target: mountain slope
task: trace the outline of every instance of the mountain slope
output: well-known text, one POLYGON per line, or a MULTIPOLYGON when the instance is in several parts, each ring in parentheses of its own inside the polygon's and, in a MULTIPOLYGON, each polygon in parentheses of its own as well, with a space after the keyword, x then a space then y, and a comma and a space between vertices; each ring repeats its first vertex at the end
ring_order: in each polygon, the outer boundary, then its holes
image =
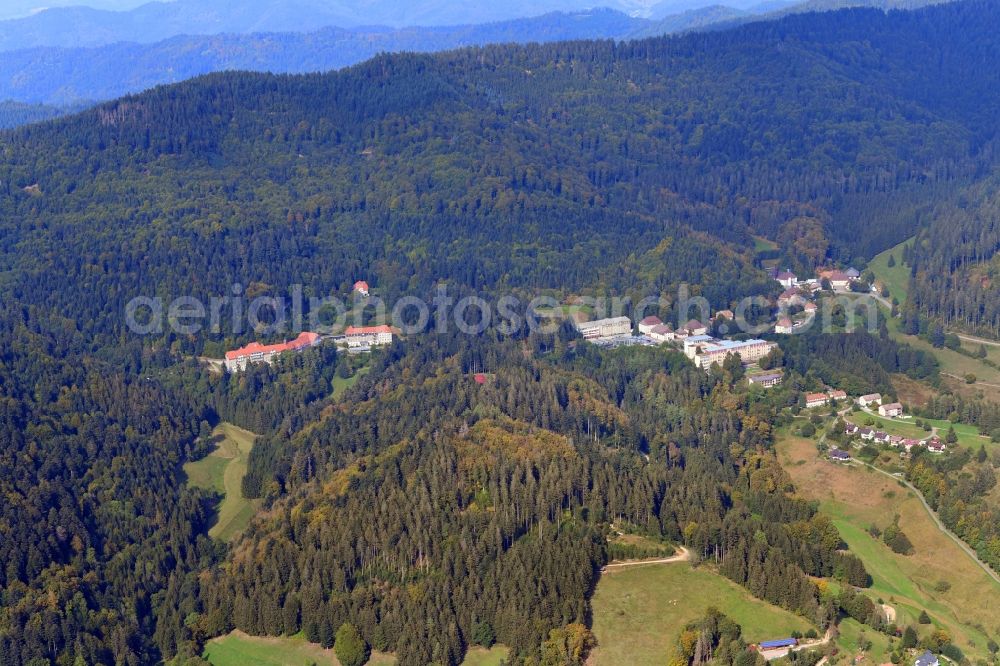
MULTIPOLYGON (((928 360, 874 335, 800 337, 787 386, 748 395, 735 369, 704 373, 679 354, 659 349, 600 350, 575 340, 573 330, 533 335, 522 327, 476 335, 435 332, 437 322, 374 356, 370 372, 345 393, 331 396, 331 380, 354 372, 356 360, 325 346, 237 376, 209 373, 193 357, 268 335, 228 310, 217 329, 136 331, 125 314, 133 297, 239 297, 343 294, 363 278, 391 305, 400 296, 430 297, 442 285, 458 295, 674 295, 683 282, 718 309, 748 295, 774 296, 778 285, 754 265, 754 234, 789 240, 783 260, 808 262, 860 260, 911 235, 918 219, 879 215, 900 197, 953 196, 995 167, 1000 100, 1000 19, 990 2, 968 2, 907 13, 856 10, 794 17, 724 32, 629 42, 585 41, 382 56, 335 73, 290 76, 227 71, 117 100, 65 119, 0 133, 0 460, 0 550, 0 655, 13 663, 147 663, 199 654, 202 640, 238 628, 259 633, 303 633, 329 646, 340 623, 351 622, 372 646, 395 651, 403 664, 458 663, 474 635, 499 637, 520 657, 539 656, 550 631, 580 631, 612 522, 683 544, 762 597, 822 622, 838 614, 806 576, 841 576, 843 589, 866 584, 864 566, 839 548, 836 530, 809 506, 792 500, 770 454, 771 425, 798 394, 844 374, 861 383, 928 360), (231 551, 208 540, 214 497, 183 485, 182 464, 204 454, 220 418, 258 432, 242 490, 265 507, 231 551)), ((661 317, 682 314, 664 303, 661 317)))

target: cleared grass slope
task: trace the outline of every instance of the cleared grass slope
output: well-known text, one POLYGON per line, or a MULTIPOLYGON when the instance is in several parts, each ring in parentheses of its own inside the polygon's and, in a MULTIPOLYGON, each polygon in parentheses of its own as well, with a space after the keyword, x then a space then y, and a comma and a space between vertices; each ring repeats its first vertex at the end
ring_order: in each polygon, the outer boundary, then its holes
POLYGON ((209 535, 224 541, 231 540, 245 529, 257 508, 257 502, 243 497, 241 490, 242 480, 247 468, 247 460, 256 437, 254 433, 225 422, 215 428, 213 436, 221 439, 215 449, 201 460, 183 465, 191 486, 214 490, 224 495, 219 507, 216 524, 209 530, 209 535))
POLYGON ((832 518, 850 549, 862 558, 874 581, 867 593, 875 599, 881 598, 896 609, 898 624, 912 624, 922 636, 935 626, 945 629, 968 657, 988 657, 987 640, 1000 635, 1000 619, 994 610, 1000 606, 1000 587, 936 526, 915 495, 894 481, 865 467, 836 465, 819 457, 815 442, 784 433, 778 439, 777 451, 782 465, 789 473, 802 497, 819 501, 821 510, 832 518), (900 515, 900 526, 914 545, 915 553, 907 556, 896 554, 866 531, 873 524, 883 529, 896 515, 900 515), (917 618, 925 608, 935 622, 931 627, 918 625, 917 618))
POLYGON ((684 625, 703 616, 708 607, 714 606, 739 623, 747 640, 756 641, 788 636, 794 630, 807 631, 811 626, 805 619, 753 597, 746 590, 704 566, 694 569, 686 561, 659 565, 654 564, 625 568, 602 575, 592 600, 593 628, 598 644, 588 662, 591 666, 646 665, 663 665, 674 654, 676 642, 684 625))

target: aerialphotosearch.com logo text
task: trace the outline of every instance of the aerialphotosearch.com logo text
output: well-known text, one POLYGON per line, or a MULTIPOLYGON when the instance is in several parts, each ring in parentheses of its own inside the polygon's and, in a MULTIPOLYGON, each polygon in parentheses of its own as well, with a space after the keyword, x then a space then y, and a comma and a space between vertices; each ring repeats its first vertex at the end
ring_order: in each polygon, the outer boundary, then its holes
MULTIPOLYGON (((285 296, 265 295, 249 296, 241 284, 233 284, 228 295, 201 299, 190 295, 168 299, 158 296, 136 296, 125 305, 126 328, 135 335, 161 335, 167 331, 180 335, 209 334, 239 336, 249 331, 259 336, 274 336, 307 330, 330 336, 349 326, 390 325, 405 336, 432 330, 438 333, 448 332, 451 326, 463 334, 477 335, 494 326, 505 336, 527 328, 531 332, 556 333, 561 317, 553 317, 564 305, 551 296, 542 295, 528 299, 510 294, 501 296, 456 295, 440 284, 429 299, 403 295, 390 305, 377 296, 348 298, 307 296, 303 285, 293 285, 285 296)), ((673 313, 678 330, 692 319, 707 324, 717 318, 717 312, 703 296, 692 295, 687 284, 681 284, 674 299, 651 295, 634 302, 629 297, 607 296, 581 296, 574 299, 573 307, 595 319, 627 316, 637 323, 649 314, 673 313)), ((786 333, 797 334, 818 328, 823 331, 860 327, 875 333, 879 324, 877 301, 869 296, 830 295, 813 313, 800 313, 786 333)), ((775 322, 793 318, 789 303, 776 305, 761 295, 742 298, 717 330, 724 335, 748 334, 759 335, 775 329, 775 322)))

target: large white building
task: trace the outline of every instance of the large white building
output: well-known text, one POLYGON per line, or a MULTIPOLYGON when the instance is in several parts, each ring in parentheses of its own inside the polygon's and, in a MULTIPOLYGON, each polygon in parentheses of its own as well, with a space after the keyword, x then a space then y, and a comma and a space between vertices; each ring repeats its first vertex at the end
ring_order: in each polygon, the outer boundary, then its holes
POLYGON ((320 344, 321 338, 318 333, 308 332, 303 332, 294 340, 272 345, 263 345, 254 341, 243 347, 225 353, 225 366, 228 371, 233 372, 245 370, 249 363, 272 363, 275 357, 282 353, 290 351, 299 351, 320 344))
POLYGON ((632 322, 628 317, 623 316, 583 322, 577 322, 576 327, 584 339, 589 340, 597 340, 628 335, 632 334, 632 322))
POLYGON ((737 354, 744 365, 755 363, 765 356, 777 347, 776 343, 758 339, 752 339, 744 341, 724 340, 719 340, 705 336, 691 336, 684 341, 684 352, 700 368, 707 370, 715 363, 721 365, 729 354, 737 354))
POLYGON ((350 349, 366 348, 376 346, 392 344, 393 338, 392 329, 387 325, 376 326, 358 327, 350 326, 345 330, 343 338, 350 349))

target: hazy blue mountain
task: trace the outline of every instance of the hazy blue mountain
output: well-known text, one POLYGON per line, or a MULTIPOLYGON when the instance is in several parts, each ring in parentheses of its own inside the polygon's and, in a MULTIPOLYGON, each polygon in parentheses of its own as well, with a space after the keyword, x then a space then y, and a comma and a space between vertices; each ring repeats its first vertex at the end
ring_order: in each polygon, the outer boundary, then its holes
POLYGON ((46 9, 75 6, 83 4, 98 9, 121 11, 132 9, 149 1, 147 0, 3 0, 0 4, 0 20, 25 17, 46 9))
POLYGON ((152 44, 122 43, 92 48, 36 48, 5 53, 0 62, 0 99, 14 99, 24 102, 58 104, 116 97, 164 83, 175 82, 208 72, 234 69, 294 73, 330 70, 360 62, 382 52, 414 51, 423 52, 490 43, 517 42, 545 42, 575 39, 625 38, 653 24, 647 20, 632 18, 620 12, 605 9, 579 14, 554 13, 539 17, 483 25, 395 29, 384 27, 346 29, 328 27, 312 33, 273 33, 248 35, 180 36, 152 44))
MULTIPOLYGON (((178 35, 271 32, 306 32, 329 26, 348 27, 383 25, 396 27, 477 24, 543 15, 555 11, 578 11, 605 6, 638 16, 650 14, 654 0, 509 0, 502 2, 486 0, 317 0, 175 0, 171 2, 151 2, 128 11, 110 11, 82 6, 49 9, 24 18, 0 22, 0 50, 12 50, 39 46, 78 47, 95 46, 123 41, 152 43, 178 35)), ((708 0, 695 0, 707 5, 708 0)))

